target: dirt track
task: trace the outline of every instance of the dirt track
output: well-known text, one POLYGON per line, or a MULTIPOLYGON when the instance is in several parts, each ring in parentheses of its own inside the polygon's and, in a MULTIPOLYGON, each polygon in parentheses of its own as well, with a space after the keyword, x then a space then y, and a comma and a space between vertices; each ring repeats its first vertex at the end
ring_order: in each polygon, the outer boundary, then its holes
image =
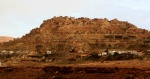
POLYGON ((95 67, 81 67, 63 66, 47 66, 45 67, 1 67, 0 70, 0 78, 3 79, 150 79, 150 69, 146 69, 130 68, 119 68, 117 67, 113 68, 95 67))

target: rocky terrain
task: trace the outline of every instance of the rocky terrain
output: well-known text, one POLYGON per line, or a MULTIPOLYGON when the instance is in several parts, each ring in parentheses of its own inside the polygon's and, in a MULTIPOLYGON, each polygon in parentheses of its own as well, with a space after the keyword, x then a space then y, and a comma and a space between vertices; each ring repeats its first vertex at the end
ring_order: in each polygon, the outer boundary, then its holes
POLYGON ((3 46, 2 46, 5 50, 6 46, 8 49, 15 50, 36 50, 37 47, 42 48, 40 49, 44 51, 49 50, 65 51, 69 51, 73 50, 79 52, 87 52, 93 50, 100 50, 108 48, 117 49, 131 49, 140 50, 149 49, 149 41, 150 33, 149 31, 144 29, 138 28, 134 25, 126 21, 120 21, 116 19, 111 20, 105 19, 107 18, 101 19, 97 18, 91 19, 83 17, 79 18, 70 17, 64 16, 66 17, 59 16, 61 17, 54 17, 50 19, 46 20, 43 21, 39 28, 32 29, 30 33, 25 35, 20 38, 16 39, 13 41, 3 44, 3 46))
POLYGON ((61 17, 54 17, 50 19, 43 21, 39 28, 34 28, 30 33, 25 35, 20 38, 16 38, 13 40, 8 42, 0 43, 0 78, 5 79, 149 79, 150 77, 150 66, 149 68, 150 62, 150 32, 144 29, 138 28, 134 25, 128 22, 124 21, 120 21, 116 19, 111 20, 105 19, 107 18, 101 19, 97 18, 91 19, 83 17, 79 18, 69 17, 65 16, 65 17, 59 16, 61 17), (111 53, 112 50, 116 50, 118 52, 111 53))
POLYGON ((46 66, 46 62, 40 63, 26 62, 22 62, 25 63, 19 66, 0 67, 0 77, 3 79, 149 79, 150 77, 150 70, 148 66, 150 63, 147 64, 147 67, 145 67, 146 63, 144 62, 150 62, 148 61, 141 61, 142 64, 137 64, 141 66, 141 67, 138 68, 137 66, 133 64, 127 67, 122 67, 125 66, 124 64, 127 64, 127 61, 118 61, 121 62, 125 62, 123 63, 122 66, 117 63, 119 62, 106 62, 97 64, 99 63, 98 62, 89 64, 88 63, 83 65, 78 64, 78 65, 73 64, 62 66, 64 65, 55 65, 51 63, 47 63, 47 65, 46 66), (116 65, 111 65, 111 63, 116 63, 116 65), (106 66, 102 64, 107 64, 106 66), (142 66, 143 64, 145 66, 142 66), (28 63, 28 67, 27 65, 28 63), (97 65, 95 65, 96 63, 97 65))

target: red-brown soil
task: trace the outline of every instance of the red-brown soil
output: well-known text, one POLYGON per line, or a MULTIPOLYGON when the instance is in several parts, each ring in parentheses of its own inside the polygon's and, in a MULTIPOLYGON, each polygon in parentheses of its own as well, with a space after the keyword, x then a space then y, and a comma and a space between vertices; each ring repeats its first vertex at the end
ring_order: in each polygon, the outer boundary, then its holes
POLYGON ((150 69, 146 69, 130 68, 125 68, 111 67, 107 68, 103 67, 87 67, 63 66, 47 66, 43 67, 0 67, 0 78, 3 79, 150 79, 150 69))

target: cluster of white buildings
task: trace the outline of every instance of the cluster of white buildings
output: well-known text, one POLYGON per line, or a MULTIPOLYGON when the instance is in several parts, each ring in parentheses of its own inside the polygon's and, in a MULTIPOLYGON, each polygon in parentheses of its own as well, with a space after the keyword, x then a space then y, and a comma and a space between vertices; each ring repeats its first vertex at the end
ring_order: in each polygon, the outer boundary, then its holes
MULTIPOLYGON (((110 55, 114 55, 114 53, 123 54, 128 54, 126 53, 131 54, 139 56, 142 56, 144 54, 141 52, 135 51, 123 50, 112 50, 108 51, 109 56, 110 55)), ((98 54, 99 56, 103 56, 107 55, 107 52, 103 52, 98 54)))

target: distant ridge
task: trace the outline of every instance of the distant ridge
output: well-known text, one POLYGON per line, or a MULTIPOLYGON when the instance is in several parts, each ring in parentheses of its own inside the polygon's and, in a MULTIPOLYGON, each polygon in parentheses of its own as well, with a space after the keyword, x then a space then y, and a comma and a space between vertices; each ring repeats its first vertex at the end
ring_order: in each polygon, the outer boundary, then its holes
POLYGON ((14 40, 14 38, 13 37, 5 36, 0 36, 0 41, 1 43, 8 42, 14 40))

